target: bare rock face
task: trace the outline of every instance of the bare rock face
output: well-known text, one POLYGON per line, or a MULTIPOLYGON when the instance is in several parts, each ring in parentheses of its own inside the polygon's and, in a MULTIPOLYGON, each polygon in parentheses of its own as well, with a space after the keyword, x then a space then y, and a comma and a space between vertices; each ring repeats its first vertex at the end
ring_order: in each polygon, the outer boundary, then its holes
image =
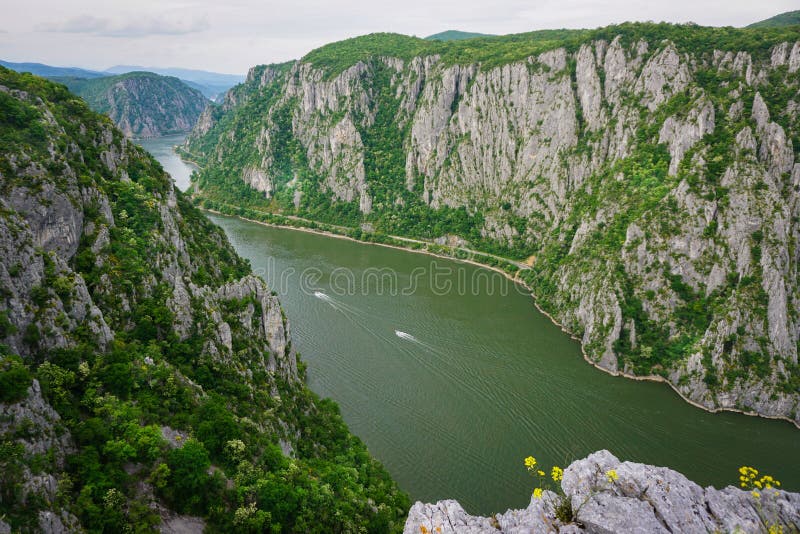
POLYGON ((679 165, 687 151, 705 135, 714 132, 714 108, 710 101, 702 100, 689 112, 685 121, 680 121, 670 117, 664 122, 659 135, 659 142, 669 144, 671 158, 669 170, 670 175, 676 175, 679 165))
MULTIPOLYGON (((800 164, 798 138, 800 42, 775 43, 769 51, 692 49, 668 39, 628 40, 619 35, 609 40, 588 40, 573 49, 557 48, 500 65, 446 60, 435 53, 406 59, 376 56, 334 71, 305 60, 281 67, 256 67, 248 85, 230 91, 233 115, 255 94, 274 94, 274 104, 253 114, 262 129, 241 179, 278 200, 281 188, 295 188, 284 196, 299 210, 318 196, 305 194, 312 186, 333 204, 350 204, 363 223, 402 218, 407 207, 411 223, 423 209, 462 209, 477 218, 481 238, 538 258, 529 280, 540 305, 581 342, 588 360, 609 372, 653 376, 667 380, 682 396, 712 410, 729 409, 786 418, 800 425, 800 395, 793 385, 800 339, 800 164), (298 159, 308 164, 293 166, 290 182, 279 160, 288 137, 298 159), (368 162, 394 153, 402 168, 393 167, 392 176, 379 175, 368 162), (381 142, 370 155, 370 140, 380 134, 381 142), (665 340, 658 347, 646 338, 665 340)), ((233 128, 220 134, 207 158, 214 164, 224 161, 243 132, 233 128)))
POLYGON ((263 170, 248 167, 244 170, 242 179, 247 184, 254 189, 264 193, 267 198, 269 198, 273 191, 273 186, 271 178, 263 170))
POLYGON ((0 435, 13 435, 16 429, 26 425, 32 425, 36 430, 35 434, 24 435, 18 439, 25 448, 26 453, 30 455, 51 453, 55 455, 56 463, 63 464, 64 457, 74 450, 70 434, 60 424, 60 416, 42 396, 40 384, 37 380, 33 380, 26 397, 16 404, 0 404, 0 435))
MULTIPOLYGON (((18 489, 21 502, 26 503, 36 501, 48 508, 38 511, 38 525, 41 532, 57 534, 82 531, 78 519, 65 510, 60 509, 57 503, 57 490, 60 476, 65 467, 66 456, 75 452, 75 448, 71 434, 62 424, 60 416, 42 396, 41 386, 37 380, 33 380, 24 398, 13 404, 0 404, 0 439, 18 443, 24 448, 23 457, 11 461, 9 469, 19 468, 18 460, 36 457, 47 457, 51 459, 44 467, 45 471, 34 473, 25 466, 21 467, 20 476, 13 477, 19 485, 18 489)), ((0 532, 11 532, 10 526, 0 520, 0 532)), ((8 485, 13 483, 10 478, 3 482, 8 485)), ((11 477, 11 470, 7 475, 11 477)))
POLYGON ((189 516, 185 516, 173 514, 166 517, 162 518, 162 523, 159 527, 159 531, 163 534, 193 534, 203 532, 205 528, 205 521, 201 518, 189 516))
POLYGON ((667 468, 629 462, 621 462, 608 451, 599 451, 582 460, 575 461, 565 470, 561 486, 566 497, 571 500, 575 520, 564 524, 555 517, 554 505, 560 497, 553 492, 545 491, 541 498, 534 498, 525 510, 510 510, 490 518, 471 516, 454 500, 441 501, 435 504, 417 503, 412 507, 403 534, 415 534, 421 532, 464 533, 542 533, 549 532, 572 533, 583 532, 600 534, 653 533, 761 532, 770 527, 790 529, 800 523, 800 494, 771 489, 761 491, 757 498, 750 492, 731 487, 720 490, 710 487, 704 489, 680 474, 667 468), (612 469, 616 476, 614 481, 607 476, 612 469))
POLYGON ((46 534, 69 534, 83 531, 77 518, 64 510, 60 514, 47 510, 41 510, 38 515, 40 531, 46 534))
POLYGON ((215 123, 213 116, 212 109, 208 104, 206 106, 201 114, 198 118, 192 131, 192 135, 201 136, 207 133, 211 130, 215 123))

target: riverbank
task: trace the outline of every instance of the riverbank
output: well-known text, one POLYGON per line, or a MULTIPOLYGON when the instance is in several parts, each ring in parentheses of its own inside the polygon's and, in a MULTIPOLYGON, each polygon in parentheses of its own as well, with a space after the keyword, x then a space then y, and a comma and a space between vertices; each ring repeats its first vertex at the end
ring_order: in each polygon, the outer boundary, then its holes
POLYGON ((609 375, 639 381, 647 381, 667 384, 684 402, 709 413, 729 412, 767 419, 787 421, 800 430, 800 423, 784 416, 773 416, 732 408, 723 408, 707 406, 689 398, 680 391, 677 386, 661 375, 635 375, 622 371, 605 368, 589 357, 580 338, 561 323, 541 306, 534 295, 533 290, 519 275, 519 271, 534 268, 518 261, 461 247, 451 247, 430 242, 397 236, 371 233, 361 233, 368 238, 359 238, 344 233, 353 229, 290 216, 259 213, 278 220, 283 219, 297 224, 256 219, 235 213, 242 208, 230 207, 234 214, 200 206, 203 210, 214 214, 234 217, 260 225, 310 233, 338 239, 342 239, 368 245, 376 245, 460 262, 497 272, 513 282, 523 287, 530 296, 537 310, 572 339, 578 342, 583 359, 597 369, 609 375), (504 265, 481 262, 478 258, 489 258, 504 265), (467 254, 467 258, 458 254, 467 254))

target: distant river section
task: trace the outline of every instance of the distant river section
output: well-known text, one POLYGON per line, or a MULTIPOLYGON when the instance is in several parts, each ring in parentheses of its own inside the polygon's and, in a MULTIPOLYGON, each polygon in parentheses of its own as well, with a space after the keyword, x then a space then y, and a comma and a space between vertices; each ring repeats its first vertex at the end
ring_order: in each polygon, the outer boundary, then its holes
POLYGON ((186 191, 190 184, 190 177, 192 173, 196 168, 194 165, 184 162, 174 151, 174 147, 183 143, 187 134, 177 134, 154 138, 134 140, 154 156, 161 164, 165 171, 172 176, 177 188, 182 191, 186 191))

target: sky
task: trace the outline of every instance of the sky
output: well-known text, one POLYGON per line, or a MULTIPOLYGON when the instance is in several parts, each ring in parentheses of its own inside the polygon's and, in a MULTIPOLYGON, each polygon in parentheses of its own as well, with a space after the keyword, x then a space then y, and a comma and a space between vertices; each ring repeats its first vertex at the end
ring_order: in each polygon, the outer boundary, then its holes
POLYGON ((592 28, 629 20, 646 21, 688 22, 716 26, 743 26, 788 10, 800 9, 799 0, 671 0, 664 2, 637 0, 281 0, 0 0, 0 59, 16 62, 37 62, 60 66, 74 66, 98 70, 121 64, 154 67, 179 67, 242 74, 253 65, 286 61, 304 56, 307 52, 326 43, 374 32, 394 32, 423 37, 448 29, 503 34, 553 28, 592 28))

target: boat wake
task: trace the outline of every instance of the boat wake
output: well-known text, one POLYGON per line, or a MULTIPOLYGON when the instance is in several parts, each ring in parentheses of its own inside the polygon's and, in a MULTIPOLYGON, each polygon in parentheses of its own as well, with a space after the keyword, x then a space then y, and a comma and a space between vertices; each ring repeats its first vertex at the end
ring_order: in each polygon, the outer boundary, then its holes
POLYGON ((395 335, 400 338, 406 340, 415 342, 419 342, 414 336, 405 332, 397 330, 395 330, 395 335))

